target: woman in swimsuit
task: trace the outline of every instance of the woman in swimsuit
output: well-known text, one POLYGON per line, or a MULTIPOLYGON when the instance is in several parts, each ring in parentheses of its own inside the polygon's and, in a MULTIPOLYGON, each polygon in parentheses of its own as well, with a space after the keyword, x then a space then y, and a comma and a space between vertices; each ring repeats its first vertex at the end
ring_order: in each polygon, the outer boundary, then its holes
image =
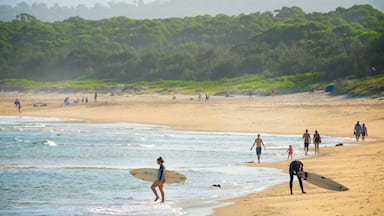
POLYGON ((316 153, 319 154, 319 144, 321 143, 321 139, 320 135, 316 129, 314 136, 313 134, 313 138, 315 146, 315 155, 316 153))
POLYGON ((368 136, 368 132, 366 127, 365 124, 364 122, 361 129, 362 141, 365 141, 365 136, 368 136))
POLYGON ((152 190, 155 195, 155 202, 159 200, 159 198, 158 194, 156 190, 156 187, 158 187, 160 191, 161 195, 161 202, 164 203, 165 199, 165 195, 164 193, 163 186, 165 182, 165 166, 163 165, 164 161, 165 160, 161 157, 160 156, 157 160, 158 165, 160 165, 157 178, 153 183, 151 187, 152 190))

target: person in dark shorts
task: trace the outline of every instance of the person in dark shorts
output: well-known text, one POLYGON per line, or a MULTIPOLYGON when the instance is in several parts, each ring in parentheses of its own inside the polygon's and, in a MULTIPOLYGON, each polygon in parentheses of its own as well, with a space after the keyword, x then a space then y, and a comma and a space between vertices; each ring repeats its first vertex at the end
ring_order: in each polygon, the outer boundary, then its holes
POLYGON ((361 134, 361 130, 362 128, 358 120, 354 127, 354 134, 356 137, 356 142, 358 142, 361 134))
POLYGON ((259 164, 260 162, 261 153, 262 147, 260 146, 263 146, 265 150, 266 149, 265 144, 263 142, 262 137, 261 139, 260 134, 258 134, 257 137, 254 142, 250 149, 251 152, 254 146, 255 147, 256 145, 256 151, 258 162, 259 164))
POLYGON ((294 175, 296 175, 298 179, 302 193, 305 193, 303 186, 303 185, 300 172, 303 172, 303 166, 304 166, 302 162, 296 160, 291 162, 289 167, 290 183, 289 182, 290 189, 290 193, 293 194, 292 190, 294 175))
POLYGON ((308 153, 309 146, 311 139, 311 137, 309 133, 308 134, 308 130, 307 129, 303 135, 304 143, 304 147, 305 155, 309 154, 308 153))

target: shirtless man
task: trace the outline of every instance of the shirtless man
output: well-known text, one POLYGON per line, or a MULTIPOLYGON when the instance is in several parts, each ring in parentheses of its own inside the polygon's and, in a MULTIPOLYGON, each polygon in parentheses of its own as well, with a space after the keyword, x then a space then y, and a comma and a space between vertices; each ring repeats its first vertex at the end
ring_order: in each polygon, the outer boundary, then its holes
POLYGON ((254 142, 250 149, 251 152, 253 148, 256 144, 256 151, 258 162, 259 163, 260 163, 261 149, 261 145, 263 145, 265 150, 266 148, 264 144, 262 138, 260 138, 260 134, 258 134, 257 137, 254 142))
POLYGON ((304 143, 304 147, 305 155, 309 154, 308 153, 308 150, 311 139, 311 137, 309 133, 308 134, 308 130, 307 129, 303 135, 304 143))

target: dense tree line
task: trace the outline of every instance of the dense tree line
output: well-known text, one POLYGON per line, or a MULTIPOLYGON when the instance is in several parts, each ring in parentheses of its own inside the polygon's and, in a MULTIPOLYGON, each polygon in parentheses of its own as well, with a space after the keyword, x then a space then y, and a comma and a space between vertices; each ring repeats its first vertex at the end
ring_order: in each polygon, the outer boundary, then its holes
POLYGON ((348 9, 340 8, 328 13, 305 13, 298 7, 284 8, 271 12, 244 14, 233 16, 224 15, 144 20, 136 20, 123 17, 117 17, 95 21, 72 17, 63 21, 43 22, 28 14, 18 14, 14 20, 7 22, 0 22, 0 78, 25 78, 39 80, 79 79, 107 79, 125 81, 165 79, 196 80, 216 79, 247 74, 262 74, 268 76, 288 75, 313 71, 320 72, 322 78, 330 80, 347 77, 367 76, 371 65, 375 66, 379 72, 384 66, 384 14, 369 5, 358 5, 348 9))

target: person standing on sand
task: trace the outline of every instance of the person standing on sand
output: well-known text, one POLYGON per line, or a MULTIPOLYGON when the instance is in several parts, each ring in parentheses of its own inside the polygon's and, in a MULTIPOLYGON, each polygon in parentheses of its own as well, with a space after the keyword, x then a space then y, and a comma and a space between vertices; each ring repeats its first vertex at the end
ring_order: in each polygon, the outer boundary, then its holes
POLYGON ((292 190, 293 182, 294 175, 296 175, 298 179, 302 193, 307 193, 304 190, 302 181, 301 176, 301 172, 303 172, 303 166, 304 166, 302 162, 300 161, 295 160, 290 163, 289 168, 290 182, 289 184, 290 188, 290 192, 291 196, 293 194, 292 190))
POLYGON ((20 100, 17 106, 19 114, 20 113, 22 112, 21 107, 21 103, 20 100))
POLYGON ((316 153, 319 154, 319 146, 321 142, 321 138, 320 135, 316 129, 314 136, 313 134, 313 141, 315 145, 315 155, 316 153))
POLYGON ((97 99, 98 95, 97 90, 94 95, 94 99, 95 103, 97 103, 97 99))
POLYGON ((361 129, 362 141, 365 141, 365 136, 368 136, 367 126, 366 128, 365 124, 364 122, 361 129))
POLYGON ((176 103, 176 94, 177 93, 173 92, 172 101, 174 103, 176 103))
POLYGON ((308 153, 309 146, 311 138, 309 133, 308 132, 307 128, 305 132, 303 135, 304 143, 304 147, 305 155, 309 154, 308 153))
POLYGON ((260 138, 260 134, 258 134, 257 137, 254 142, 250 149, 251 152, 253 148, 256 144, 256 151, 258 162, 259 164, 260 162, 261 152, 262 148, 261 150, 261 145, 265 146, 264 147, 264 151, 266 148, 261 137, 260 138))
POLYGON ((160 165, 158 172, 157 178, 153 183, 151 187, 151 189, 155 195, 155 202, 159 200, 159 198, 158 194, 156 190, 156 187, 158 187, 160 191, 161 195, 161 202, 164 203, 165 199, 165 194, 163 188, 163 186, 165 182, 165 166, 163 165, 165 161, 164 160, 161 156, 157 160, 158 165, 160 165))
POLYGON ((360 137, 361 130, 361 126, 358 120, 354 127, 354 134, 356 137, 356 142, 358 142, 360 137))
POLYGON ((289 147, 287 151, 288 155, 288 161, 289 159, 290 157, 292 161, 293 153, 293 149, 292 145, 289 145, 289 147))

